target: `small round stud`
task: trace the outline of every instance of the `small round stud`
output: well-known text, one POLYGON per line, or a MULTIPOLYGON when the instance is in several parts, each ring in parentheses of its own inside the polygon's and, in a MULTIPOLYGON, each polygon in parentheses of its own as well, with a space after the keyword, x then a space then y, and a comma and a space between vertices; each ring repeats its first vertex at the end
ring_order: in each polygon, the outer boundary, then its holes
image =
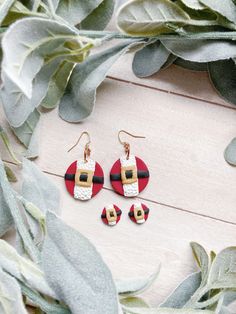
POLYGON ((132 205, 129 212, 129 216, 132 221, 138 224, 142 224, 145 223, 148 218, 150 209, 145 205, 139 202, 132 205))
POLYGON ((110 226, 115 226, 120 220, 122 213, 121 209, 115 205, 114 204, 110 204, 106 206, 105 206, 102 212, 101 218, 104 223, 110 226))

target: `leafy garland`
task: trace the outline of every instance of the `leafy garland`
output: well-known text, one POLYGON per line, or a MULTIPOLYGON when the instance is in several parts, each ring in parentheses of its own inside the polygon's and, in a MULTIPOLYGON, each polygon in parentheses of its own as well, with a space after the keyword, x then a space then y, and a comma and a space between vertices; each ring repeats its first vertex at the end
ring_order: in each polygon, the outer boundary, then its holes
MULTIPOLYGON (((93 111, 97 87, 101 84, 110 68, 118 58, 131 49, 136 51, 133 62, 133 72, 140 77, 147 77, 174 63, 183 67, 199 71, 208 71, 212 83, 223 98, 236 105, 235 75, 236 71, 236 0, 131 0, 121 7, 117 15, 117 25, 121 32, 108 32, 103 30, 111 19, 115 4, 113 0, 0 0, 0 21, 2 57, 2 79, 1 98, 6 117, 14 133, 27 149, 26 157, 34 157, 38 156, 37 131, 41 109, 52 109, 58 106, 60 118, 70 122, 79 122, 87 118, 93 111), (119 38, 119 43, 107 49, 105 42, 119 38), (97 53, 90 55, 91 50, 104 44, 104 49, 97 53)), ((231 165, 236 165, 236 138, 225 151, 225 158, 231 165)))
MULTIPOLYGON (((196 243, 191 243, 192 250, 200 271, 188 276, 173 292, 166 300, 157 307, 151 307, 142 299, 137 296, 150 287, 157 278, 160 268, 148 278, 117 280, 113 279, 110 271, 93 245, 77 231, 68 226, 58 217, 59 211, 59 191, 49 179, 31 161, 24 159, 22 165, 22 175, 23 179, 21 193, 16 192, 8 181, 12 179, 12 171, 6 171, 3 163, 0 158, 0 237, 4 236, 8 229, 14 227, 16 234, 16 250, 4 240, 0 240, 0 311, 4 314, 27 314, 26 306, 30 306, 35 313, 58 314, 93 314, 217 314, 232 314, 228 308, 236 299, 236 247, 229 247, 217 254, 212 251, 209 256, 202 246, 196 243)), ((1 136, 11 156, 13 154, 5 131, 1 129, 1 136)))

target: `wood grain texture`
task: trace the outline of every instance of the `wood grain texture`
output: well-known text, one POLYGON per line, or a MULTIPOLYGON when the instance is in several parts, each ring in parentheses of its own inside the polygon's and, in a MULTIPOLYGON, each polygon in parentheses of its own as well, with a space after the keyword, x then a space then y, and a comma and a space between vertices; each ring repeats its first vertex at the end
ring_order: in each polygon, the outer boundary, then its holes
POLYGON ((224 160, 223 151, 230 140, 235 136, 236 128, 236 111, 229 108, 214 106, 174 95, 170 95, 120 82, 107 80, 99 90, 96 107, 92 116, 83 123, 79 124, 69 124, 58 117, 56 110, 43 115, 41 126, 41 154, 36 163, 45 171, 63 176, 70 163, 83 155, 83 142, 69 154, 67 149, 73 145, 82 131, 87 130, 91 134, 92 144, 92 157, 100 163, 105 172, 105 187, 110 188, 109 171, 112 165, 123 153, 123 147, 118 143, 117 134, 120 129, 125 129, 136 134, 146 135, 146 140, 141 140, 126 138, 131 144, 132 152, 144 160, 150 169, 151 175, 150 183, 147 188, 140 196, 145 199, 181 209, 212 217, 226 221, 236 223, 236 194, 231 190, 236 181, 235 168, 229 166, 224 160))
MULTIPOLYGON (((148 276, 155 271, 160 263, 162 264, 160 275, 154 285, 146 292, 142 295, 151 305, 155 306, 164 300, 179 283, 183 278, 192 272, 197 270, 192 255, 189 243, 193 240, 199 242, 209 250, 214 250, 217 252, 225 247, 233 244, 235 240, 236 232, 235 226, 227 224, 207 218, 179 211, 175 209, 145 201, 145 203, 150 209, 150 217, 144 225, 137 225, 130 221, 128 217, 128 211, 134 200, 127 200, 111 191, 103 190, 92 200, 85 202, 74 200, 66 191, 63 178, 58 177, 54 175, 47 175, 61 191, 61 197, 62 219, 71 226, 90 239, 99 251, 110 268, 115 278, 132 278, 148 276), (109 227, 103 224, 100 218, 101 213, 104 206, 110 203, 116 204, 123 210, 121 220, 116 227, 109 227), (224 228, 220 241, 215 235, 224 228)), ((7 239, 12 241, 13 233, 9 232, 7 239)), ((19 171, 17 176, 20 178, 19 171)))

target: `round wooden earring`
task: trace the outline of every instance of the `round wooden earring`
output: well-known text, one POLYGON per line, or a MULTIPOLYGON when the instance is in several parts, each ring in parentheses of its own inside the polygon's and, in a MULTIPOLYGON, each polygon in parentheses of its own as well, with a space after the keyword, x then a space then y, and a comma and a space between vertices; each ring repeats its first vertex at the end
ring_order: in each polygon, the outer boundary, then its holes
MULTIPOLYGON (((137 196, 140 192, 144 190, 147 185, 149 181, 149 171, 147 166, 144 161, 134 155, 130 155, 130 145, 125 142, 121 142, 119 137, 119 140, 124 146, 126 154, 116 161, 113 165, 110 172, 110 178, 111 184, 114 190, 121 195, 128 197, 133 197, 137 196)), ((124 132, 132 136, 131 134, 126 132, 122 130, 119 132, 124 132)))
MULTIPOLYGON (((82 200, 88 200, 95 196, 102 188, 104 183, 104 174, 100 164, 90 158, 90 150, 89 146, 90 142, 90 138, 89 141, 85 146, 84 155, 84 159, 79 159, 73 162, 68 168, 64 176, 65 182, 66 187, 68 191, 75 199, 82 200)), ((78 143, 81 138, 85 133, 89 138, 89 134, 87 132, 83 132, 80 137, 76 144, 68 151, 71 151, 78 143)))
POLYGON ((110 204, 110 205, 105 206, 102 212, 101 218, 104 223, 110 226, 115 226, 120 220, 122 213, 121 209, 115 205, 114 204, 110 204))
POLYGON ((129 212, 129 216, 132 221, 138 224, 142 224, 145 223, 148 218, 150 209, 145 205, 139 202, 132 205, 129 212))

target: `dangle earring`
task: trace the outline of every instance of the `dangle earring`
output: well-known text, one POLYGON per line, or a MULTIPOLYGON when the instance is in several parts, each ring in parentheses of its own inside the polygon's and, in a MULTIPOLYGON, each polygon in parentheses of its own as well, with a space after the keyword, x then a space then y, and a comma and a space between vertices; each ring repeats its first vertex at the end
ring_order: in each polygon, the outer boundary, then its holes
POLYGON ((134 197, 138 195, 147 185, 149 180, 149 171, 145 163, 139 158, 135 156, 130 154, 130 144, 124 141, 122 141, 120 137, 121 133, 124 133, 132 137, 137 138, 146 138, 142 136, 137 136, 121 129, 118 134, 118 139, 120 143, 124 146, 125 151, 125 155, 116 161, 112 167, 110 173, 110 178, 113 189, 118 193, 126 197, 134 197))
POLYGON ((88 132, 83 132, 75 144, 67 151, 69 152, 77 146, 83 136, 87 134, 88 140, 85 146, 84 151, 84 158, 74 161, 69 167, 66 172, 65 177, 65 181, 66 187, 68 191, 75 199, 84 200, 88 200, 95 196, 102 188, 104 183, 104 174, 102 169, 100 165, 95 161, 90 158, 91 151, 89 146, 91 142, 90 137, 88 132))

